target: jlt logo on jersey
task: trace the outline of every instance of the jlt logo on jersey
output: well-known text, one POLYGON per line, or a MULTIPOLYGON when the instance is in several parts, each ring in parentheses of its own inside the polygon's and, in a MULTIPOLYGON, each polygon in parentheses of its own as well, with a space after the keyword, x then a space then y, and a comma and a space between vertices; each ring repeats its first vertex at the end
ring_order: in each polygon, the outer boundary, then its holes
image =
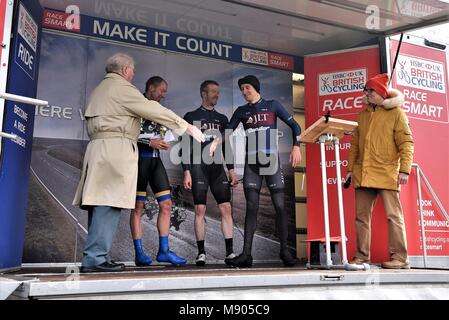
POLYGON ((272 112, 257 112, 259 113, 252 114, 247 118, 246 124, 259 125, 270 125, 274 123, 274 113, 272 112))
POLYGON ((201 130, 219 130, 220 132, 221 127, 220 123, 205 123, 201 126, 201 130))

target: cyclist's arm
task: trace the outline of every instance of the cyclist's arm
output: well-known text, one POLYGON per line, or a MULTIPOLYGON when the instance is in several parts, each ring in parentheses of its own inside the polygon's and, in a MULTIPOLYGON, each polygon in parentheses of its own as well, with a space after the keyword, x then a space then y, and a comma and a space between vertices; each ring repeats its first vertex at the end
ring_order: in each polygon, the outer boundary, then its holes
MULTIPOLYGON (((179 139, 188 139, 186 140, 182 140, 180 151, 181 161, 182 167, 184 172, 186 171, 190 171, 191 167, 190 161, 191 159, 191 152, 193 140, 191 137, 186 137, 188 136, 184 135, 179 139)), ((185 114, 184 119, 185 120, 190 124, 192 124, 191 113, 189 112, 185 114)))
POLYGON ((299 125, 291 114, 285 110, 285 108, 278 102, 274 100, 273 102, 273 106, 278 117, 291 128, 292 131, 293 145, 300 146, 299 137, 301 133, 301 129, 299 125))
MULTIPOLYGON (((228 130, 225 130, 221 133, 222 137, 223 140, 224 138, 224 143, 222 143, 222 154, 228 170, 230 170, 234 169, 234 154, 231 145, 231 137, 232 133, 231 130, 227 129, 228 130)), ((227 128, 229 124, 228 119, 226 116, 224 116, 222 126, 223 128, 227 128)))

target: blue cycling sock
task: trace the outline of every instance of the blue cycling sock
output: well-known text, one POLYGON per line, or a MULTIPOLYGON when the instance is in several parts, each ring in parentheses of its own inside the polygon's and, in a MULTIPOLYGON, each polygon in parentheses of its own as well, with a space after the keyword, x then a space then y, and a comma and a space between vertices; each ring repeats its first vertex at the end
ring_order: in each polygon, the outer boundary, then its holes
POLYGON ((143 253, 142 242, 142 240, 140 239, 135 239, 137 240, 133 240, 134 244, 135 251, 136 255, 143 253))
POLYGON ((160 236, 162 237, 159 237, 159 252, 165 252, 169 251, 169 245, 168 236, 163 236, 165 237, 160 236))
POLYGON ((150 265, 152 262, 151 258, 146 255, 143 249, 141 239, 135 239, 137 240, 133 240, 134 244, 135 252, 135 262, 137 266, 143 266, 150 265))

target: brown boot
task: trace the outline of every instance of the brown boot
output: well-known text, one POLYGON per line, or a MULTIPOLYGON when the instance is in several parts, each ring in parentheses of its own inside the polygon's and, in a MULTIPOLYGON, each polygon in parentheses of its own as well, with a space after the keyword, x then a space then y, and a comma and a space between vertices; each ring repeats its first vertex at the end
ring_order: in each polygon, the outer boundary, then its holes
POLYGON ((410 269, 410 266, 408 262, 402 262, 398 260, 393 259, 393 260, 382 263, 381 267, 383 268, 390 269, 410 269))
POLYGON ((365 259, 362 259, 358 257, 355 257, 348 263, 353 264, 361 265, 365 263, 369 263, 369 260, 365 259))

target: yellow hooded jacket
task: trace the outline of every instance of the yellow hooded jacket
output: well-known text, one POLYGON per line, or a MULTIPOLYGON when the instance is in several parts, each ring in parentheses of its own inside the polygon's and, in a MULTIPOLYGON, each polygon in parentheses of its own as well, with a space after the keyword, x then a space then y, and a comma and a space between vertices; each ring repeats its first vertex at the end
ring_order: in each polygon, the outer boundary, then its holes
POLYGON ((364 101, 367 106, 357 117, 358 127, 354 132, 349 155, 348 172, 352 172, 352 181, 355 188, 363 187, 393 190, 399 191, 398 178, 399 172, 409 174, 412 166, 414 148, 412 135, 405 112, 400 108, 404 100, 404 96, 400 91, 392 89, 388 91, 388 98, 384 100, 382 105, 374 107, 368 103, 365 96, 364 101))

